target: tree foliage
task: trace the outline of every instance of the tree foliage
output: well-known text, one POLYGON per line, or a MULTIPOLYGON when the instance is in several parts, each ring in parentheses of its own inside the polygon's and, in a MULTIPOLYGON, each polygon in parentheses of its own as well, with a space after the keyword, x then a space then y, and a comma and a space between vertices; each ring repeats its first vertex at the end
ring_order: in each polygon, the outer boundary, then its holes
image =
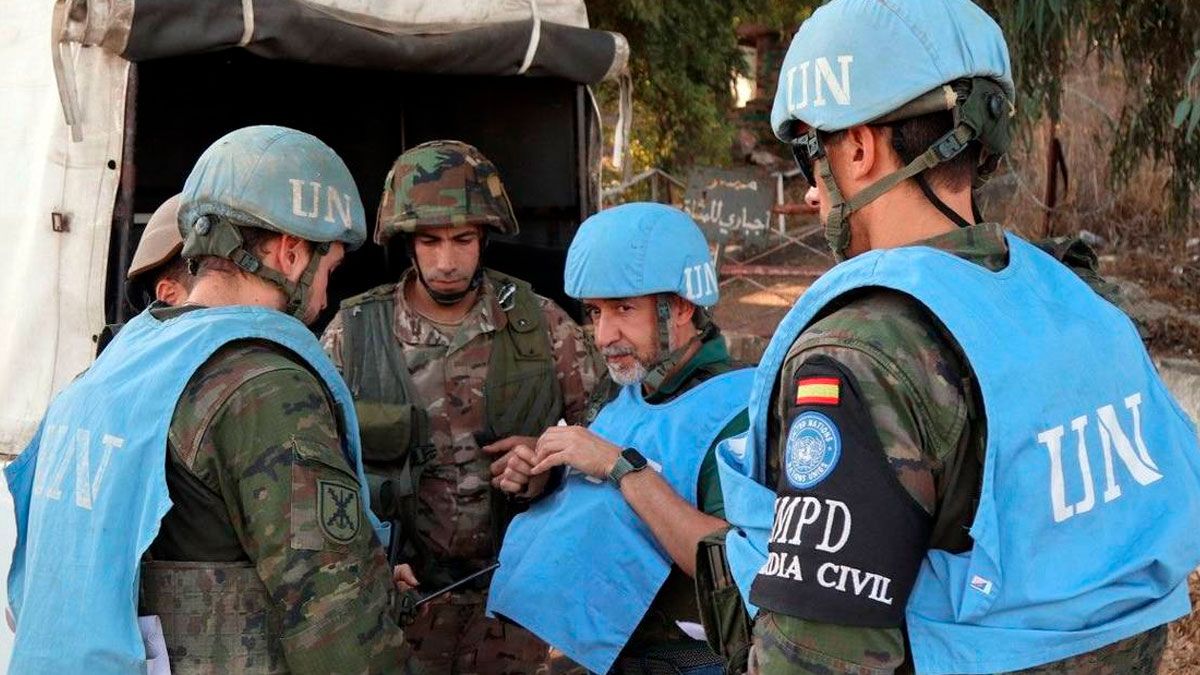
MULTIPOLYGON (((728 158, 732 129, 727 117, 732 101, 730 82, 733 72, 744 72, 745 62, 737 43, 736 27, 744 21, 794 20, 797 25, 803 9, 820 2, 756 0, 593 0, 587 3, 592 26, 625 34, 631 46, 631 67, 635 104, 634 154, 642 165, 656 165, 671 171, 695 163, 721 163, 728 158)), ((611 86, 600 92, 606 108, 611 108, 616 94, 611 86)))
POLYGON ((1112 85, 1126 87, 1126 102, 1119 116, 1110 154, 1113 181, 1124 182, 1143 161, 1150 160, 1171 168, 1168 188, 1175 222, 1181 222, 1190 212, 1190 202, 1200 180, 1200 52, 1200 0, 1174 0, 1168 3, 1154 0, 978 0, 1000 23, 1007 37, 1018 88, 1018 107, 1026 126, 1046 114, 1058 120, 1066 70, 1097 53, 1105 63, 1115 64, 1124 77, 1112 85))
MULTIPOLYGON (((1058 118, 1066 71, 1094 54, 1123 73, 1123 81, 1112 84, 1127 88, 1126 103, 1119 116, 1110 156, 1114 181, 1125 181, 1147 159, 1172 169, 1168 188, 1175 216, 1186 216, 1191 195, 1200 183, 1200 0, 975 0, 1002 24, 1010 48, 1018 90, 1019 123, 1027 130, 1044 115, 1058 118)), ((673 170, 695 163, 720 163, 726 160, 733 129, 729 119, 731 74, 746 67, 736 39, 736 27, 743 22, 763 24, 789 33, 822 2, 818 0, 591 0, 588 4, 593 26, 623 33, 629 39, 635 104, 634 153, 638 164, 673 170)), ((615 87, 600 90, 606 108, 611 110, 615 87)))

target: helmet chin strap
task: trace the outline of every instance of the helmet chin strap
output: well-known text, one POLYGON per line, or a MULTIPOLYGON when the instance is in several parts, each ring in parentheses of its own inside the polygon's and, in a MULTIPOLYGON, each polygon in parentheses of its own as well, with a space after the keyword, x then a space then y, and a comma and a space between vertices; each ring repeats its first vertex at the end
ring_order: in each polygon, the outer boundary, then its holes
POLYGON ((280 288, 283 292, 287 301, 284 312, 304 322, 307 308, 308 294, 322 257, 330 250, 331 244, 327 242, 309 242, 311 249, 311 257, 298 281, 293 282, 280 272, 262 263, 261 259, 243 247, 244 242, 235 225, 226 219, 202 215, 207 221, 203 227, 195 229, 184 242, 184 254, 188 261, 189 272, 194 275, 198 267, 197 255, 212 255, 229 260, 244 272, 254 275, 280 288))
POLYGON ((483 254, 487 246, 487 236, 486 229, 482 229, 480 237, 480 257, 475 270, 467 287, 461 291, 450 293, 438 291, 431 287, 425 278, 417 259, 413 242, 413 237, 405 234, 405 244, 412 266, 416 270, 419 281, 431 298, 439 305, 448 306, 456 305, 469 295, 477 290, 482 284, 484 276, 483 269, 483 254))
POLYGON ((952 221, 961 226, 969 225, 933 194, 927 182, 919 174, 953 157, 963 150, 976 134, 966 124, 960 124, 926 151, 902 168, 869 185, 849 200, 845 199, 834 178, 826 154, 816 159, 815 164, 831 198, 831 209, 825 223, 825 235, 836 260, 840 262, 846 260, 850 239, 849 216, 877 199, 905 180, 918 177, 917 181, 926 195, 943 214, 953 213, 952 221))
MULTIPOLYGON (((706 321, 702 329, 694 336, 678 348, 671 350, 670 341, 670 306, 668 298, 662 294, 656 297, 656 319, 659 347, 658 353, 660 357, 650 364, 642 383, 648 393, 654 393, 662 387, 668 377, 682 361, 689 349, 695 344, 703 341, 711 335, 713 326, 710 322, 706 321)), ((695 311, 705 311, 698 306, 695 311)))

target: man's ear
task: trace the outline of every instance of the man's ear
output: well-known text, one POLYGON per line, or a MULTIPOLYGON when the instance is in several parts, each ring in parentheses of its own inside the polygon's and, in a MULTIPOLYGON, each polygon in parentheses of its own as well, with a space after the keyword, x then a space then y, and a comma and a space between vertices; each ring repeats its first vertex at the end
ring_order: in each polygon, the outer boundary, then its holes
POLYGON ((839 150, 844 159, 849 177, 861 181, 869 178, 875 170, 879 154, 879 150, 877 146, 879 130, 865 125, 859 125, 846 130, 842 135, 839 150))
POLYGON ((687 325, 691 325, 692 318, 696 310, 696 306, 682 297, 677 295, 673 295, 670 300, 671 304, 672 321, 675 327, 679 328, 687 325))
POLYGON ((309 263, 312 253, 311 245, 306 241, 291 234, 282 234, 278 237, 271 238, 268 243, 264 245, 264 253, 263 258, 267 258, 267 252, 274 246, 273 257, 279 269, 285 276, 294 281, 298 280, 309 263))
POLYGON ((156 299, 172 306, 177 306, 183 303, 186 299, 188 295, 187 289, 182 285, 173 279, 165 276, 162 278, 158 279, 155 285, 155 295, 156 299))

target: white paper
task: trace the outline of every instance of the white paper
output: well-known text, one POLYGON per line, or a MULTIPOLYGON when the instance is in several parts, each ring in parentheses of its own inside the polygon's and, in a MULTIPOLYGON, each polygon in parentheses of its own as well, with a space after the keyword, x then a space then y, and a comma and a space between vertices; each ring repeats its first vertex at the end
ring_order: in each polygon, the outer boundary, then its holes
POLYGON ((704 628, 702 624, 693 622, 677 621, 677 626, 689 637, 695 640, 702 641, 706 641, 706 636, 704 628))
POLYGON ((138 623, 145 647, 147 662, 147 675, 170 675, 171 671, 161 621, 157 615, 138 617, 138 623))

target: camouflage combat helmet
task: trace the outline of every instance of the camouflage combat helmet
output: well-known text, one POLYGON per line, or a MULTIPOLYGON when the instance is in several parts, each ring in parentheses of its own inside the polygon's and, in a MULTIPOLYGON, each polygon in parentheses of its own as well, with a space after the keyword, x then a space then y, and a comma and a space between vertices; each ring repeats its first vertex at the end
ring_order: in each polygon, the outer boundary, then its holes
POLYGON ((215 256, 229 260, 247 273, 254 274, 282 288, 288 300, 286 312, 303 320, 309 291, 321 259, 333 242, 341 242, 352 251, 366 239, 365 218, 357 187, 346 165, 332 149, 311 134, 278 126, 251 126, 234 131, 217 140, 203 153, 185 182, 179 212, 179 228, 184 240, 182 257, 191 260, 201 256, 215 256), (259 228, 294 236, 313 243, 313 257, 297 283, 266 265, 251 251, 244 248, 239 226, 259 228))
POLYGON ((382 245, 397 233, 411 233, 422 227, 441 227, 470 224, 483 224, 502 234, 517 234, 518 226, 512 207, 495 165, 473 146, 455 140, 436 140, 413 147, 398 157, 387 177, 379 208, 375 241, 382 245))
POLYGON ((152 215, 142 235, 135 252, 127 274, 127 279, 131 280, 143 274, 159 268, 179 253, 183 245, 178 226, 178 214, 181 195, 175 195, 159 206, 152 215))

